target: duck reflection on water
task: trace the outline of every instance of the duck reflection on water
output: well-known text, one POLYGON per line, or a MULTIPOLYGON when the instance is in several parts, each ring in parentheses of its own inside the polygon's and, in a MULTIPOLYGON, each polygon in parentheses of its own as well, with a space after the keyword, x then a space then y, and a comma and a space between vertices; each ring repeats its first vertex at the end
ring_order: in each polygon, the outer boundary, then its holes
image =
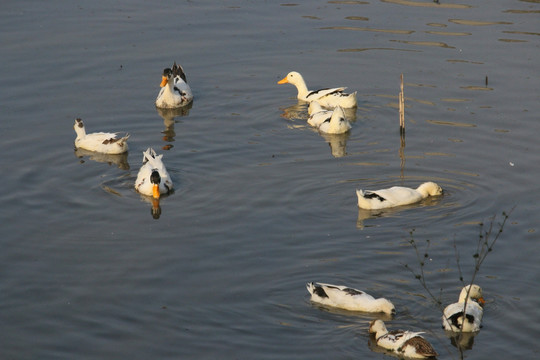
POLYGON ((439 205, 443 199, 443 196, 438 196, 434 197, 429 197, 417 203, 413 204, 400 206, 396 207, 373 210, 369 210, 358 208, 358 214, 356 226, 358 229, 362 229, 365 227, 370 227, 378 225, 365 225, 364 221, 371 219, 399 216, 398 213, 410 209, 421 207, 429 207, 439 205))
MULTIPOLYGON (((191 108, 192 108, 193 102, 188 103, 190 104, 180 108, 171 109, 165 108, 160 108, 156 107, 156 110, 159 116, 163 118, 164 128, 162 132, 163 136, 163 141, 170 143, 175 141, 176 132, 174 127, 176 122, 175 118, 180 117, 188 116, 191 108)), ((162 148, 165 150, 172 148, 172 144, 167 145, 162 148)))
MULTIPOLYGON (((350 131, 342 134, 328 134, 313 128, 328 144, 330 147, 332 156, 337 158, 345 156, 347 154, 346 149, 346 145, 351 133, 350 131)), ((291 121, 301 120, 303 125, 290 126, 294 128, 301 127, 308 127, 307 121, 309 117, 308 110, 308 103, 304 101, 298 101, 297 103, 285 108, 280 108, 283 112, 281 117, 291 121)), ((349 108, 344 108, 343 110, 347 119, 353 123, 356 119, 356 108, 351 109, 349 108)))
POLYGON ((120 154, 105 154, 87 150, 81 148, 77 148, 74 152, 76 157, 82 160, 84 157, 88 157, 90 160, 102 163, 106 163, 109 165, 113 165, 117 166, 120 170, 129 170, 130 168, 128 161, 128 154, 127 152, 120 154))

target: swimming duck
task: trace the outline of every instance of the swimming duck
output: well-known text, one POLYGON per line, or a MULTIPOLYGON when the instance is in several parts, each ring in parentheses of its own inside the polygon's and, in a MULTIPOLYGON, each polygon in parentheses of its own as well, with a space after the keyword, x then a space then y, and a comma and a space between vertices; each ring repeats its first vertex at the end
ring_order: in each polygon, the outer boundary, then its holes
POLYGON ((311 301, 325 305, 352 311, 373 312, 383 312, 389 314, 395 314, 395 307, 390 301, 384 298, 380 298, 376 299, 370 295, 362 291, 344 286, 310 282, 306 286, 308 291, 311 295, 311 301))
POLYGON ((334 110, 332 110, 322 107, 318 101, 314 100, 309 103, 308 110, 308 124, 315 127, 319 127, 321 123, 330 118, 334 110))
POLYGON ((345 87, 320 89, 315 91, 309 91, 301 74, 294 71, 287 74, 288 75, 278 82, 278 84, 282 84, 289 83, 296 86, 298 92, 297 99, 309 102, 316 100, 323 106, 332 108, 339 105, 345 108, 351 108, 357 106, 356 92, 349 94, 342 92, 346 89, 345 87))
POLYGON ((333 110, 328 110, 324 108, 316 101, 312 101, 309 105, 308 110, 309 117, 307 121, 309 125, 318 128, 325 121, 330 119, 333 113, 333 110))
POLYGON ((394 352, 402 356, 410 358, 420 358, 420 359, 436 357, 438 354, 427 340, 420 335, 424 332, 415 332, 399 330, 388 331, 383 321, 381 320, 374 320, 370 322, 369 333, 374 333, 377 345, 381 347, 394 352))
POLYGON ((398 186, 390 187, 392 188, 371 191, 373 190, 357 190, 358 204, 359 207, 367 210, 388 208, 397 206, 410 204, 421 201, 429 196, 441 195, 443 191, 442 188, 433 182, 425 182, 416 189, 398 186))
POLYGON ((75 142, 75 147, 106 154, 121 154, 128 151, 127 139, 129 138, 129 134, 120 138, 117 137, 117 133, 106 133, 102 132, 96 133, 86 134, 84 123, 80 118, 76 118, 74 125, 74 129, 77 135, 75 142))
POLYGON ((139 192, 145 195, 152 196, 156 199, 160 198, 160 194, 166 194, 173 190, 173 184, 167 171, 161 159, 163 155, 156 155, 155 151, 151 148, 148 148, 143 154, 143 164, 139 171, 135 184, 135 189, 139 192))
POLYGON ((458 302, 448 305, 444 310, 442 319, 443 327, 446 330, 456 332, 475 332, 480 330, 483 313, 483 306, 485 302, 482 296, 482 291, 481 287, 475 284, 465 286, 461 291, 458 302), (463 318, 464 303, 467 298, 467 303, 465 313, 465 322, 463 318))
POLYGON ((158 95, 155 103, 158 108, 177 108, 185 106, 192 102, 193 96, 191 89, 187 82, 186 76, 181 66, 174 63, 173 68, 164 68, 162 76, 161 89, 158 95))
POLYGON ((331 117, 323 122, 319 126, 319 131, 329 134, 341 134, 345 133, 351 129, 351 126, 349 122, 346 118, 342 107, 338 105, 333 111, 331 117))

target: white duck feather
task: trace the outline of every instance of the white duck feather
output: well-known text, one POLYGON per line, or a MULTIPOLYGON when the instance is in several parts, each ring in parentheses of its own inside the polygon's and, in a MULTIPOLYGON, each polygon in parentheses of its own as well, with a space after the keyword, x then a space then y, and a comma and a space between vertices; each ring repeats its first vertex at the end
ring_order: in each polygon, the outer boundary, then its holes
POLYGON ((143 164, 139 171, 135 184, 135 189, 142 194, 159 198, 161 194, 166 194, 173 190, 173 183, 162 161, 163 154, 157 156, 153 148, 148 148, 143 154, 143 164))
POLYGON ((406 187, 396 186, 390 188, 378 190, 357 190, 358 206, 361 208, 369 210, 380 209, 410 204, 418 202, 430 196, 441 195, 443 191, 440 186, 433 182, 425 182, 416 189, 406 187))
POLYGON ((297 99, 309 102, 316 100, 323 106, 332 108, 339 105, 345 108, 352 108, 357 106, 356 92, 349 94, 343 92, 347 87, 332 88, 328 88, 312 91, 308 90, 307 86, 301 74, 295 71, 293 71, 288 73, 286 77, 279 81, 278 84, 282 84, 289 83, 296 86, 298 92, 297 99))
POLYGON ((309 105, 308 110, 309 117, 307 121, 309 125, 318 128, 324 122, 330 119, 333 113, 333 110, 328 110, 324 108, 316 101, 312 101, 309 105))
POLYGON ((482 288, 475 284, 465 286, 461 291, 458 302, 448 305, 444 310, 442 320, 443 328, 448 331, 459 332, 475 332, 480 330, 483 313, 482 305, 484 304, 484 300, 482 296, 482 288), (465 317, 463 316, 466 299, 465 317))
POLYGON ((183 107, 191 103, 193 99, 193 95, 190 87, 187 82, 187 79, 182 67, 174 63, 172 68, 164 68, 162 76, 161 89, 156 99, 155 105, 159 108, 176 108, 183 107))
POLYGON ((351 311, 374 312, 383 312, 389 314, 395 314, 395 307, 390 301, 384 298, 380 298, 376 299, 363 291, 345 286, 311 282, 306 285, 308 291, 311 295, 311 301, 324 305, 351 311))
POLYGON ((388 331, 383 321, 381 320, 374 320, 370 322, 369 331, 370 333, 374 333, 377 345, 407 358, 429 358, 439 356, 433 348, 431 344, 422 336, 423 332, 415 332, 399 330, 388 331))
POLYGON ((129 134, 127 134, 123 137, 119 138, 116 133, 108 133, 102 132, 87 134, 85 128, 83 121, 79 118, 76 118, 74 125, 74 129, 77 135, 75 142, 75 147, 105 154, 121 154, 128 151, 127 139, 129 138, 129 134))
POLYGON ((338 106, 331 110, 324 109, 317 101, 312 101, 308 108, 308 112, 310 115, 307 121, 309 125, 317 128, 322 132, 329 134, 341 134, 345 133, 351 129, 351 124, 346 118, 345 113, 342 107, 338 106))
POLYGON ((332 112, 331 117, 323 122, 319 126, 319 131, 329 134, 343 134, 350 130, 351 126, 350 122, 345 118, 345 114, 341 106, 337 106, 332 112))

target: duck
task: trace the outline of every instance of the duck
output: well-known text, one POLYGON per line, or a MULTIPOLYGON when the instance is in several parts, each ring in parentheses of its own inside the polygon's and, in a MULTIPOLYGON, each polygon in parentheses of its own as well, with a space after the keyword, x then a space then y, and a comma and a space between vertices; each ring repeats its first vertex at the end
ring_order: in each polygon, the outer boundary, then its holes
POLYGON ((377 345, 407 358, 416 358, 421 359, 438 357, 438 354, 427 340, 421 335, 425 332, 417 332, 398 330, 388 331, 385 324, 382 320, 377 319, 370 322, 369 325, 369 333, 374 333, 377 345))
POLYGON ((159 155, 151 148, 149 148, 143 152, 143 164, 139 171, 135 184, 135 188, 140 194, 151 196, 155 199, 159 199, 161 194, 169 194, 173 189, 173 183, 162 161, 163 154, 159 155))
POLYGON ((311 295, 311 301, 317 303, 324 305, 351 311, 374 312, 372 313, 382 312, 390 315, 395 314, 395 307, 390 301, 384 298, 380 298, 376 299, 372 296, 363 291, 345 286, 310 282, 306 286, 308 291, 311 295))
POLYGON ((485 301, 482 295, 482 291, 481 287, 475 284, 464 286, 460 293, 458 302, 448 305, 444 310, 442 320, 443 328, 448 331, 457 332, 476 332, 480 330, 483 313, 483 307, 485 301), (465 320, 463 316, 465 301, 467 301, 465 312, 465 320))
POLYGON ((443 192, 442 188, 434 182, 426 182, 414 189, 406 187, 396 186, 390 188, 378 190, 362 190, 360 189, 356 191, 358 199, 358 207, 364 209, 370 210, 381 209, 416 203, 430 196, 437 196, 442 194, 443 192))
POLYGON ((130 135, 128 134, 122 137, 118 137, 116 133, 108 133, 102 132, 87 134, 86 133, 84 122, 79 118, 75 118, 74 129, 77 135, 75 142, 75 147, 78 149, 84 149, 105 154, 121 154, 128 151, 128 146, 127 141, 130 135))
POLYGON ((330 118, 321 123, 318 127, 319 131, 329 134, 343 134, 347 132, 351 129, 351 125, 349 121, 345 118, 345 114, 343 109, 341 106, 337 106, 333 111, 330 118))
POLYGON ((307 123, 313 127, 318 128, 324 122, 330 119, 333 113, 333 110, 328 110, 322 107, 319 102, 315 100, 309 103, 308 110, 309 117, 308 118, 307 123))
POLYGON ((288 73, 285 77, 278 82, 278 84, 284 84, 288 83, 296 86, 298 92, 297 99, 309 102, 317 100, 322 106, 332 108, 339 105, 345 108, 352 108, 357 106, 356 92, 349 94, 344 92, 346 87, 320 89, 313 91, 308 90, 307 86, 301 74, 295 71, 293 71, 288 73))
POLYGON ((187 82, 187 79, 182 67, 174 62, 172 69, 170 68, 164 68, 162 76, 162 81, 160 85, 161 89, 156 99, 155 104, 158 108, 178 108, 183 107, 191 103, 193 99, 193 95, 190 87, 187 82))
POLYGON ((322 132, 329 134, 341 134, 345 133, 351 129, 351 124, 345 117, 344 111, 342 107, 338 106, 332 110, 327 110, 320 105, 317 101, 312 101, 308 108, 308 112, 310 115, 307 121, 308 124, 318 129, 322 132))

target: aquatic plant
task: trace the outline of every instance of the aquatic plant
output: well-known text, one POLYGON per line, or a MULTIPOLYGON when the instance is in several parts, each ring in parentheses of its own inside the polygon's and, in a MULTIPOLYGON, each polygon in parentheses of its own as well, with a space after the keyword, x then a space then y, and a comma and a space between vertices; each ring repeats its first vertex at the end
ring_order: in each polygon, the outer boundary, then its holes
MULTIPOLYGON (((504 227, 508 219, 514 208, 507 213, 502 211, 502 220, 497 224, 498 229, 493 227, 496 219, 496 215, 491 217, 488 224, 481 222, 479 225, 479 232, 476 250, 472 255, 474 262, 474 269, 470 280, 467 285, 473 284, 480 270, 481 266, 487 257, 489 253, 493 251, 493 247, 503 232, 504 227)), ((430 259, 429 252, 431 242, 428 238, 424 249, 420 250, 413 236, 415 229, 413 229, 409 232, 410 238, 409 243, 415 251, 419 267, 417 271, 407 264, 403 264, 405 268, 411 272, 414 277, 418 280, 435 305, 445 317, 444 312, 444 306, 441 299, 443 290, 441 286, 437 295, 434 293, 428 284, 425 271, 426 261, 430 259)), ((452 341, 458 350, 460 355, 460 359, 464 358, 465 343, 464 338, 469 335, 464 333, 462 328, 460 332, 452 335, 452 341)), ((460 256, 456 242, 454 237, 454 250, 459 277, 459 280, 464 288, 465 284, 466 286, 460 262, 460 256)), ((464 310, 466 307, 471 287, 470 285, 467 294, 467 298, 464 303, 464 310)))

